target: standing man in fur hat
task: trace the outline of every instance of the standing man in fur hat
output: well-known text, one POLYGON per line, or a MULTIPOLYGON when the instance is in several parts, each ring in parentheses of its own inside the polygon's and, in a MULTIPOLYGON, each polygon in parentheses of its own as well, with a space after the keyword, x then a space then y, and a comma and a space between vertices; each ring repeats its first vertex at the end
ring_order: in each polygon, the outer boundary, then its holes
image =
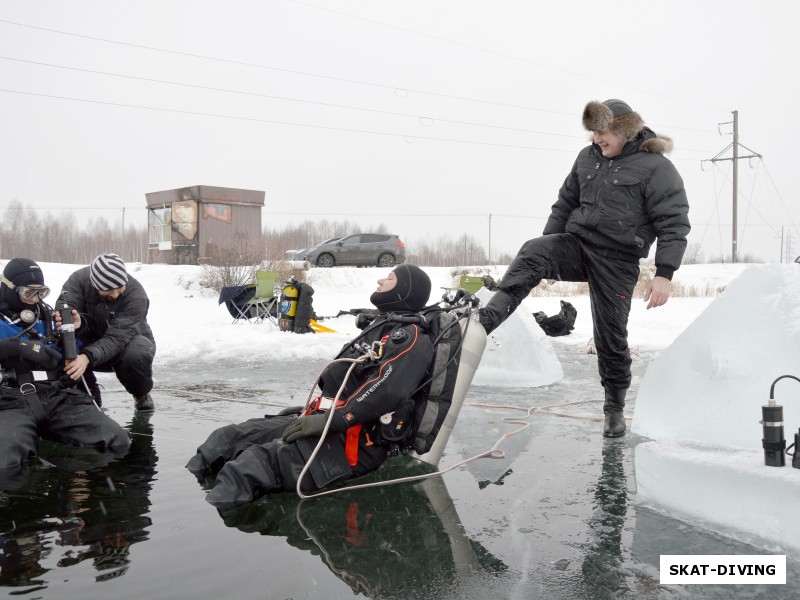
POLYGON ((153 386, 152 369, 156 346, 147 318, 149 299, 141 283, 128 274, 124 262, 117 254, 105 253, 96 257, 89 266, 80 269, 72 274, 63 286, 57 305, 61 308, 65 303, 73 308, 76 336, 83 345, 77 358, 65 365, 65 371, 73 381, 84 378, 97 404, 101 405, 102 399, 95 372, 114 372, 122 385, 134 398, 136 411, 153 411, 154 405, 150 392, 153 386))
POLYGON ((624 435, 626 428, 623 411, 626 392, 631 383, 630 358, 627 340, 627 325, 633 291, 639 275, 639 260, 647 257, 652 244, 656 241, 655 276, 648 286, 644 298, 648 309, 663 305, 669 298, 673 273, 680 267, 690 229, 687 198, 682 179, 673 165, 664 155, 672 150, 672 139, 654 133, 628 104, 618 99, 589 102, 583 111, 583 125, 592 135, 593 144, 581 150, 559 193, 541 237, 530 240, 523 245, 499 285, 499 290, 485 308, 480 309, 482 323, 487 332, 493 331, 512 313, 542 279, 588 282, 600 378, 605 394, 603 436, 618 437, 624 435))

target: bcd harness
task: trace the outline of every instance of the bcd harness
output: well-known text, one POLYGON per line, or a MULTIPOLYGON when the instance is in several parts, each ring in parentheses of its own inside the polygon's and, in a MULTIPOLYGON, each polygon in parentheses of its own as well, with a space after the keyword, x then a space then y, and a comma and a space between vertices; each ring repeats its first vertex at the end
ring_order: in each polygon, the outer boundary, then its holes
MULTIPOLYGON (((35 306, 36 312, 30 311, 33 315, 33 319, 29 324, 20 316, 10 318, 3 314, 0 320, 0 340, 18 338, 32 339, 47 345, 54 345, 54 328, 52 322, 52 316, 47 306, 40 303, 35 306), (40 310, 43 305, 45 310, 40 310), (45 315, 40 314, 45 311, 45 315)), ((23 401, 29 406, 37 422, 43 421, 46 417, 46 413, 37 394, 32 371, 7 371, 0 367, 0 386, 12 390, 16 396, 14 388, 17 387, 23 401)))
MULTIPOLYGON (((389 447, 389 456, 412 451, 422 455, 430 450, 450 408, 458 369, 462 339, 460 319, 467 317, 469 313, 435 306, 414 314, 388 314, 365 328, 363 333, 348 346, 357 350, 367 360, 378 363, 383 355, 383 347, 389 338, 388 334, 370 344, 357 341, 374 328, 388 322, 417 325, 423 332, 431 337, 434 350, 425 379, 409 396, 412 401, 380 417, 379 439, 375 440, 366 432, 366 446, 380 444, 389 447)), ((351 467, 358 465, 359 440, 363 427, 362 423, 347 429, 345 433, 345 454, 351 467)), ((303 415, 329 410, 334 407, 334 398, 319 396, 309 402, 303 415)), ((347 403, 337 399, 335 408, 341 408, 347 403)))

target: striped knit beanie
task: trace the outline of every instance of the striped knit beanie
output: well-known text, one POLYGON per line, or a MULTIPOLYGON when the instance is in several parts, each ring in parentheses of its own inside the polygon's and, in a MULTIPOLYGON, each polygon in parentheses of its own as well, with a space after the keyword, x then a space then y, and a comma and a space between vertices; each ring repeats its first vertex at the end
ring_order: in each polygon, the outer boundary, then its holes
POLYGON ((121 258, 116 254, 112 253, 105 253, 96 257, 90 265, 90 280, 93 287, 100 291, 106 291, 116 289, 127 285, 128 279, 125 265, 121 258))

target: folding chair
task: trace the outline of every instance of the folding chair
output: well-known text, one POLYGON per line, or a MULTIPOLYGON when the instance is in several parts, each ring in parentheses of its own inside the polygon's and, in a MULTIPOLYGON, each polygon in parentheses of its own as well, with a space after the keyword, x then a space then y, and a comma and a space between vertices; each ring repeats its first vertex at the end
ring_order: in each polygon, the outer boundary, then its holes
POLYGON ((248 285, 231 286, 222 288, 220 294, 218 304, 224 303, 229 313, 233 318, 232 324, 242 320, 248 321, 254 316, 255 311, 250 309, 249 302, 255 293, 255 284, 246 284, 248 285))
POLYGON ((275 271, 256 270, 255 275, 255 294, 246 304, 243 311, 247 314, 251 314, 255 323, 260 323, 267 319, 277 326, 277 309, 278 295, 275 288, 279 273, 275 271))
POLYGON ((484 283, 482 277, 475 276, 463 275, 460 279, 460 288, 465 290, 470 293, 473 294, 480 290, 484 283))

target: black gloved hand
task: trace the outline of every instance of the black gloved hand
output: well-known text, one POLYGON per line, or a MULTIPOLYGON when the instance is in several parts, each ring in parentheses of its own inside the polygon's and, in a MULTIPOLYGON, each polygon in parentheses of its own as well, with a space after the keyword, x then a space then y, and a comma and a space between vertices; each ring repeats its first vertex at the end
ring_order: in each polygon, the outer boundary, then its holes
POLYGON ((282 409, 281 411, 277 413, 277 416, 281 416, 293 414, 298 414, 302 413, 305 408, 302 404, 297 406, 293 406, 282 409))
POLYGON ((487 274, 482 277, 484 287, 491 291, 497 291, 499 288, 499 286, 492 276, 487 274))
POLYGON ((327 414, 316 414, 302 417, 301 417, 290 424, 284 431, 282 437, 283 441, 287 443, 291 443, 301 438, 308 437, 320 436, 322 433, 326 424, 327 418, 327 414))
POLYGON ((19 354, 20 358, 33 363, 41 367, 45 370, 52 370, 56 368, 60 362, 62 357, 60 353, 51 347, 44 345, 43 343, 29 340, 19 340, 19 354))
POLYGON ((0 359, 14 358, 19 356, 19 339, 15 338, 8 339, 4 339, 0 340, 0 359))

